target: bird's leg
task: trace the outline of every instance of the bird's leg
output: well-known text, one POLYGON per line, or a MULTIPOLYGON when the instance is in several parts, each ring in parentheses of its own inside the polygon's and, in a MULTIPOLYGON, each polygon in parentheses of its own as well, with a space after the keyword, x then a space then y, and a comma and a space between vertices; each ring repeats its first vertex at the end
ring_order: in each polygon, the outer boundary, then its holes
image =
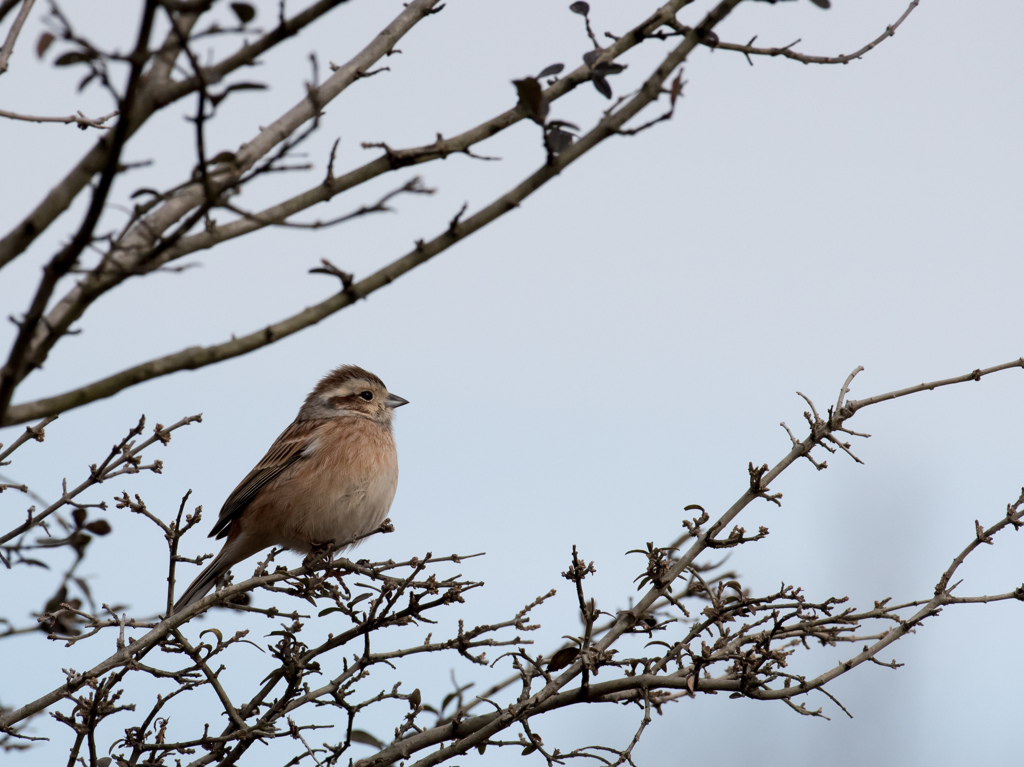
MULTIPOLYGON (((337 550, 337 545, 333 539, 328 541, 311 541, 311 547, 303 561, 304 566, 311 568, 315 568, 324 565, 329 564, 333 557, 334 552, 337 550)), ((314 588, 325 582, 328 573, 325 571, 315 578, 311 584, 314 588)))
POLYGON ((333 554, 337 547, 336 543, 333 539, 326 541, 310 541, 310 550, 303 560, 303 564, 308 567, 314 567, 320 564, 325 564, 331 561, 333 554))

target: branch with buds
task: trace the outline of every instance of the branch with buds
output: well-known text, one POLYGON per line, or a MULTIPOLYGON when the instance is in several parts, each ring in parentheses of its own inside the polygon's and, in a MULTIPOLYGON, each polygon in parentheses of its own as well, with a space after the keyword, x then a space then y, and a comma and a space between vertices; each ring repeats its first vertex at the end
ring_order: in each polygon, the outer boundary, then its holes
MULTIPOLYGON (((720 692, 762 701, 779 700, 801 715, 826 717, 823 707, 810 707, 806 696, 817 691, 845 712, 827 685, 865 663, 899 668, 881 653, 944 609, 956 605, 1024 599, 1020 586, 997 594, 963 595, 955 576, 969 555, 1024 525, 1024 491, 988 526, 975 521, 970 540, 938 578, 932 595, 897 604, 881 598, 866 610, 851 605, 846 597, 812 600, 800 586, 785 584, 772 593, 754 595, 724 563, 700 560, 715 548, 748 546, 769 533, 748 534, 734 521, 755 500, 782 503, 769 484, 803 457, 824 468, 813 454, 822 449, 856 458, 845 438, 864 437, 846 426, 862 408, 1024 367, 1024 359, 1016 361, 859 400, 848 399, 856 370, 843 385, 836 403, 823 415, 808 397, 807 432, 774 467, 749 468, 748 486, 735 504, 716 515, 694 504, 685 508, 684 533, 668 545, 636 549, 644 563, 637 579, 640 595, 630 607, 608 612, 587 596, 586 581, 597 569, 574 548, 565 577, 573 586, 581 629, 549 652, 532 651, 525 634, 538 628, 529 615, 556 594, 553 590, 536 598, 505 620, 469 627, 444 615, 484 584, 440 571, 472 560, 472 556, 426 556, 401 562, 312 561, 290 570, 273 564, 275 551, 259 564, 255 576, 223 588, 167 619, 131 617, 107 608, 91 613, 67 602, 40 616, 51 625, 50 636, 72 646, 114 633, 117 653, 87 671, 70 673, 64 684, 36 700, 2 714, 0 729, 9 738, 21 738, 20 725, 46 709, 79 735, 71 758, 93 743, 97 726, 108 718, 138 717, 122 738, 106 747, 127 763, 184 757, 198 748, 230 764, 258 743, 293 742, 306 755, 331 764, 369 746, 377 751, 359 762, 370 767, 416 758, 415 764, 441 764, 469 751, 511 747, 540 754, 552 765, 574 756, 608 754, 625 763, 653 718, 675 700, 720 692), (562 751, 543 733, 545 714, 567 707, 599 703, 634 704, 640 717, 630 742, 615 747, 603 744, 562 751), (395 683, 382 690, 371 682, 386 669, 402 669, 419 657, 438 654, 480 670, 507 668, 511 673, 470 698, 471 685, 458 685, 440 701, 395 683), (219 605, 273 623, 268 643, 252 640, 248 629, 229 636, 210 628, 190 637, 188 622, 219 605), (221 731, 181 732, 185 701, 208 687, 226 716, 221 731), (792 672, 794 657, 815 648, 853 645, 853 654, 810 675, 792 672), (175 686, 146 706, 119 703, 128 684, 140 674, 175 686), (260 649, 260 689, 243 694, 223 680, 222 670, 255 663, 253 648, 260 649), (327 725, 313 724, 303 710, 338 708, 342 726, 330 725, 334 740, 315 746, 306 735, 327 725), (389 702, 405 703, 388 742, 378 723, 389 702), (423 641, 394 643, 390 636, 417 626, 431 626, 423 641), (272 607, 255 606, 249 594, 273 594, 272 607), (275 605, 295 600, 313 611, 275 605), (504 650, 496 659, 487 658, 487 647, 504 650), (60 634, 62 626, 74 626, 78 635, 60 634), (316 626, 330 626, 325 637, 316 626)), ((168 544, 168 606, 178 563, 178 541, 200 521, 201 508, 186 514, 186 494, 172 522, 165 522, 139 497, 122 493, 116 504, 148 519, 168 544)))

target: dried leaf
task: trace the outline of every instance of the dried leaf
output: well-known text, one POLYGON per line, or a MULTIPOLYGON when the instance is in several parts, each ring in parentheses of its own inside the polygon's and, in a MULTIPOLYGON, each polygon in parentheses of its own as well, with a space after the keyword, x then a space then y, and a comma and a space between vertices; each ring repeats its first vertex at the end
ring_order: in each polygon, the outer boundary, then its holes
POLYGON ((542 126, 548 113, 548 104, 543 94, 543 90, 537 78, 528 77, 521 80, 514 80, 513 83, 516 87, 519 99, 519 103, 530 118, 542 126))
POLYGON ((370 734, 362 730, 353 730, 351 736, 351 742, 360 743, 372 746, 379 749, 383 748, 385 744, 381 741, 370 734))
POLYGON ((75 577, 71 579, 76 583, 76 584, 83 592, 86 596, 91 601, 92 598, 90 589, 87 582, 83 578, 75 577))
POLYGON ((40 37, 37 43, 36 50, 38 58, 42 58, 47 50, 56 37, 51 33, 45 31, 40 37))
POLYGON ((84 523, 87 516, 86 510, 81 508, 77 508, 72 512, 72 516, 76 526, 76 528, 81 528, 84 523))
POLYGON ((225 95, 229 92, 241 90, 266 90, 269 86, 264 83, 254 82, 242 82, 229 85, 225 91, 225 95))
POLYGON ((571 12, 586 16, 589 12, 590 8, 588 3, 580 0, 572 3, 569 8, 571 12))
POLYGON ((105 520, 96 520, 85 525, 85 529, 97 535, 103 536, 109 534, 112 529, 111 525, 105 520))
POLYGON ((593 62, 600 56, 604 49, 597 48, 587 52, 583 56, 583 62, 589 66, 592 66, 593 62))
POLYGON ((91 536, 83 532, 77 532, 70 537, 70 544, 80 557, 92 539, 91 536))
POLYGON ((564 69, 564 65, 560 63, 556 63, 545 68, 537 75, 537 79, 558 74, 564 69))
POLYGON ((579 654, 579 649, 575 647, 567 647, 556 652, 552 657, 548 664, 547 670, 550 672, 556 672, 566 668, 573 663, 579 654))
POLYGON ((473 682, 459 688, 445 696, 442 702, 441 707, 442 711, 446 709, 449 703, 460 697, 462 693, 473 687, 473 682))
POLYGON ((811 0, 814 4, 821 8, 826 9, 830 9, 830 0, 811 0))
POLYGON ((408 700, 411 708, 415 709, 415 708, 419 707, 422 701, 422 695, 420 689, 416 688, 409 696, 408 700))
MULTIPOLYGON (((681 94, 684 82, 682 79, 683 71, 681 68, 673 80, 670 89, 670 105, 673 107, 681 94)), ((690 506, 686 508, 689 510, 690 506)))
POLYGON ((54 61, 54 66, 62 67, 90 61, 96 57, 96 54, 88 51, 73 51, 62 55, 54 61))
POLYGON ((255 17, 256 13, 255 9, 247 3, 236 3, 238 2, 230 4, 233 11, 243 25, 249 22, 255 17))
POLYGON ((596 74, 592 79, 593 84, 598 91, 608 99, 612 99, 612 90, 606 79, 596 74))
POLYGON ((60 608, 61 604, 67 600, 67 591, 66 587, 62 585, 55 594, 55 595, 48 600, 44 607, 44 612, 49 613, 53 612, 60 608))
POLYGON ((572 134, 557 127, 549 129, 545 136, 545 142, 548 149, 551 153, 557 155, 569 148, 575 138, 572 134))

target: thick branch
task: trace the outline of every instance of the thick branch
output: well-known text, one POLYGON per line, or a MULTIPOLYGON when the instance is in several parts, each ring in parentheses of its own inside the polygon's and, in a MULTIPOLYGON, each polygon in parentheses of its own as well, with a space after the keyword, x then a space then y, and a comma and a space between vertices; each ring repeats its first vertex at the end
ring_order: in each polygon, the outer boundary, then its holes
MULTIPOLYGON (((11 407, 2 425, 15 424, 48 414, 61 412, 114 394, 134 384, 184 369, 195 369, 253 351, 318 322, 377 290, 448 249, 452 245, 517 207, 520 203, 584 154, 609 137, 618 134, 627 122, 661 95, 663 83, 710 30, 702 26, 692 32, 656 69, 633 98, 605 117, 589 132, 518 185, 472 216, 455 224, 429 242, 421 242, 409 253, 343 292, 278 323, 228 342, 207 347, 191 347, 171 355, 146 362, 65 394, 11 407)), ((641 40, 648 24, 661 21, 649 21, 629 34, 641 40)), ((600 60, 617 54, 613 49, 608 49, 600 60)), ((724 4, 731 10, 740 0, 724 4)), ((682 5, 690 0, 677 0, 682 5)))
POLYGON ((0 49, 0 75, 4 74, 9 67, 9 59, 13 52, 16 41, 25 22, 34 4, 35 0, 23 0, 21 9, 15 19, 4 43, 0 49))
MULTIPOLYGON (((208 184, 195 183, 181 190, 134 227, 96 269, 67 293, 46 316, 45 332, 26 337, 18 353, 28 361, 12 386, 19 382, 30 369, 42 364, 52 347, 98 297, 132 275, 156 268, 163 262, 152 258, 151 250, 156 239, 169 227, 202 204, 234 185, 246 170, 304 123, 318 115, 324 104, 338 96, 377 60, 388 53, 402 36, 427 15, 440 0, 414 0, 375 40, 318 88, 240 149, 232 163, 223 165, 207 176, 208 184)), ((4 400, 0 399, 0 414, 4 413, 4 400)))
POLYGON ((7 361, 0 373, 0 415, 5 414, 15 388, 30 370, 43 361, 30 352, 30 346, 58 280, 70 271, 83 251, 92 241, 93 231, 101 215, 115 175, 118 171, 118 160, 129 134, 129 123, 144 67, 148 59, 149 40, 158 4, 157 0, 147 0, 135 48, 130 57, 131 67, 124 95, 119 106, 119 119, 112 132, 105 137, 109 142, 108 160, 94 189, 90 206, 81 225, 72 239, 44 268, 44 274, 29 310, 21 321, 18 333, 7 361))

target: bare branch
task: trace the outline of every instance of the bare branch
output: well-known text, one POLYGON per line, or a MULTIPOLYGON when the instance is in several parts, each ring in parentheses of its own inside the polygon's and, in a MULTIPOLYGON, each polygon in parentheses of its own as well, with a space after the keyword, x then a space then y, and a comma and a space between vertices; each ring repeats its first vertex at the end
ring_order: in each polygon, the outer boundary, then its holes
POLYGON ((2 46, 0 46, 0 75, 2 75, 9 69, 9 60, 13 52, 16 41, 27 18, 36 0, 22 0, 22 5, 14 21, 2 46))
MULTIPOLYGON (((120 154, 129 135, 128 124, 146 61, 150 35, 158 2, 154 0, 147 0, 144 10, 135 49, 130 57, 132 64, 124 95, 119 106, 119 119, 110 136, 109 162, 103 167, 93 193, 89 208, 73 239, 44 268, 44 276, 29 309, 19 325, 19 332, 6 362, 0 372, 0 419, 6 412, 15 388, 31 369, 42 363, 42 358, 30 352, 30 347, 57 282, 74 266, 79 256, 92 240, 93 232, 101 214, 118 168, 120 154)), ((53 329, 44 326, 44 334, 53 335, 53 329)))
POLYGON ((49 123, 75 124, 79 129, 96 128, 104 128, 106 122, 120 114, 116 110, 104 116, 97 118, 89 118, 80 111, 75 114, 62 117, 56 117, 25 115, 0 109, 0 117, 22 121, 40 123, 49 123))

